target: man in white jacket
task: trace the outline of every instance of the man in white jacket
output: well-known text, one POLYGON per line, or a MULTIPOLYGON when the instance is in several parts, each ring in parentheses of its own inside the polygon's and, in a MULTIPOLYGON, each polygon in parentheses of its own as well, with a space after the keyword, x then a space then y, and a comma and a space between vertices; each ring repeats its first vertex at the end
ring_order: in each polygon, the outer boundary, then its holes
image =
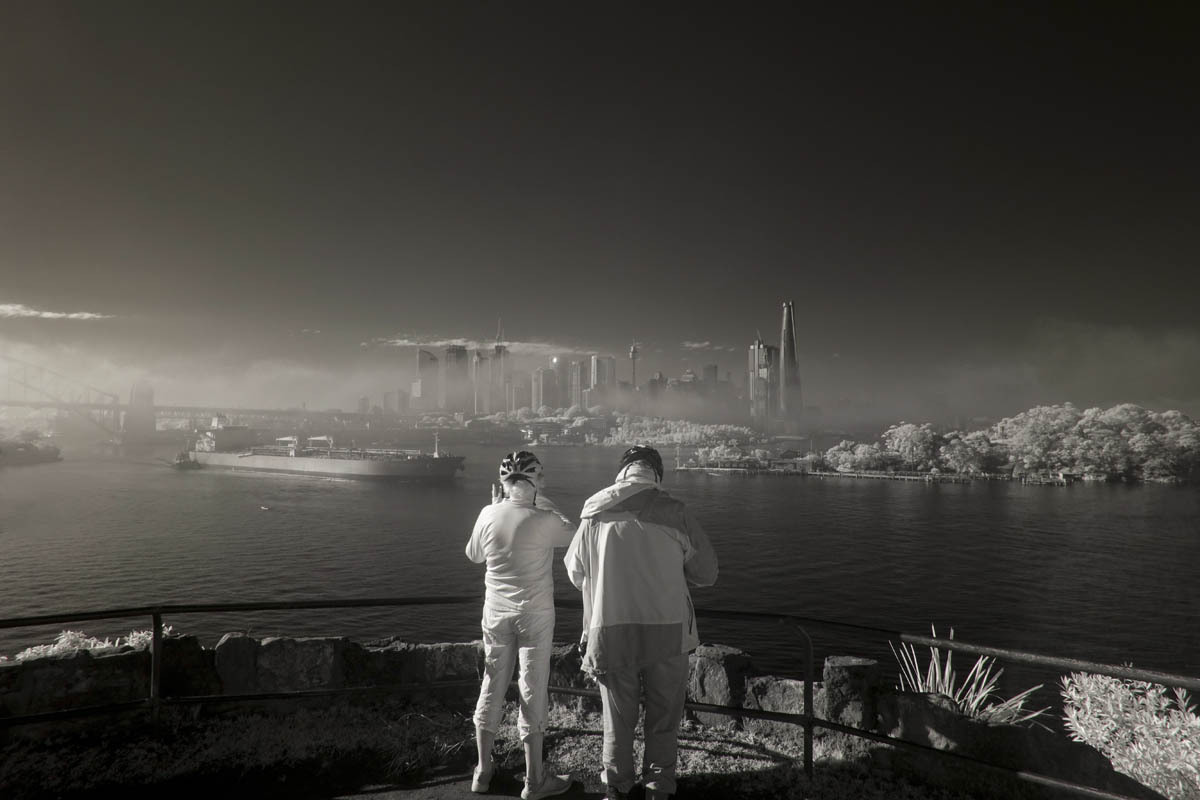
POLYGON ((604 717, 603 776, 610 798, 626 798, 635 783, 632 746, 642 686, 645 693, 645 752, 641 776, 650 800, 674 794, 678 730, 685 702, 690 653, 699 642, 688 586, 710 586, 717 580, 717 558, 706 535, 686 506, 658 488, 663 476, 662 458, 652 447, 634 446, 624 453, 615 484, 590 497, 581 513, 581 522, 565 558, 568 575, 583 597, 586 650, 582 668, 595 676, 600 686, 604 717))
POLYGON ((482 508, 464 552, 472 562, 487 564, 486 595, 481 624, 485 651, 485 671, 474 717, 479 762, 472 779, 472 792, 488 793, 494 770, 491 752, 503 712, 504 701, 515 663, 519 663, 518 681, 520 692, 518 730, 525 749, 526 777, 522 800, 538 800, 565 792, 571 787, 570 777, 547 774, 542 761, 542 746, 548 707, 548 678, 555 619, 552 570, 554 548, 569 545, 574 527, 541 492, 543 477, 541 464, 533 453, 522 451, 506 454, 499 468, 501 490, 493 489, 493 503, 482 508))

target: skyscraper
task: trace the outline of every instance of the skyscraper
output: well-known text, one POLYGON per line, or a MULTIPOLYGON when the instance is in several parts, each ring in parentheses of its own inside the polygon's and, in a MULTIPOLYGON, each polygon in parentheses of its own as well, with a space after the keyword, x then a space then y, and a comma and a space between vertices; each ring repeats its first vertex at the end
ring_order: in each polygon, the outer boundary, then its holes
POLYGON ((570 360, 568 356, 564 355, 560 355, 551 358, 551 366, 555 372, 557 389, 557 399, 558 407, 566 407, 570 405, 570 381, 569 372, 570 360))
POLYGON ((503 410, 507 410, 508 400, 511 395, 511 363, 506 346, 497 342, 493 348, 490 365, 489 389, 490 393, 490 406, 493 412, 503 410))
POLYGON ((471 363, 472 404, 473 414, 484 415, 492 413, 491 393, 491 366, 490 359, 482 351, 476 350, 471 363))
POLYGON ((595 389, 611 387, 615 388, 617 384, 615 357, 609 356, 592 355, 590 361, 590 382, 591 388, 595 389))
POLYGON ((569 402, 571 406, 582 405, 583 399, 583 391, 590 388, 588 362, 582 361, 571 361, 569 367, 569 402))
POLYGON ((782 312, 779 375, 778 410, 780 418, 796 418, 802 413, 802 396, 796 349, 793 312, 793 303, 788 301, 783 303, 782 312))
POLYGON ((779 357, 778 348, 764 343, 760 337, 749 347, 748 380, 748 387, 751 415, 756 422, 765 425, 778 409, 779 373, 778 367, 779 357))
POLYGON ((462 345, 448 345, 444 351, 442 367, 442 381, 439 407, 450 412, 466 412, 471 405, 470 363, 466 347, 462 345))
POLYGON ((556 371, 550 367, 543 367, 535 370, 532 376, 532 395, 531 406, 535 411, 543 405, 553 409, 558 408, 560 402, 556 371))
POLYGON ((419 411, 436 409, 441 401, 439 361, 434 354, 421 348, 417 354, 417 366, 416 377, 411 384, 411 402, 413 410, 419 411))

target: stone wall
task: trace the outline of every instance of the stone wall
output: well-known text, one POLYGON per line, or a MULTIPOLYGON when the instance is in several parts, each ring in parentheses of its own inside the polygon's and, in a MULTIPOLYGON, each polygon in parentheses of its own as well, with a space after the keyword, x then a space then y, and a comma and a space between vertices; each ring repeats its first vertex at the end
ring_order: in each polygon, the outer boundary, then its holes
MULTIPOLYGON (((467 680, 469 686, 445 694, 468 711, 483 667, 482 642, 419 644, 393 638, 359 644, 345 638, 255 638, 242 634, 226 634, 213 649, 204 648, 193 636, 167 636, 164 640, 162 696, 214 696, 398 685, 418 686, 438 681, 467 680)), ((814 682, 813 707, 816 717, 1004 765, 1137 797, 1159 797, 1130 779, 1113 771, 1107 760, 1093 749, 1041 728, 981 723, 963 716, 942 696, 898 692, 882 683, 878 663, 849 655, 826 658, 820 682, 814 682)), ((99 656, 83 651, 70 655, 0 664, 0 718, 144 699, 148 694, 150 667, 148 651, 126 648, 99 656)), ((722 645, 701 645, 692 656, 688 684, 688 700, 721 706, 799 714, 804 713, 804 681, 759 674, 747 653, 722 645)), ((879 766, 941 786, 995 796, 1057 796, 1005 782, 976 768, 880 745, 871 754, 879 766)), ((704 712, 688 712, 694 720, 704 725, 798 740, 804 736, 800 725, 704 712)), ((551 684, 593 689, 594 685, 580 670, 581 654, 574 644, 554 648, 551 684)), ((598 710, 599 700, 552 693, 553 703, 579 710, 598 710)), ((818 727, 817 736, 832 735, 818 727)))

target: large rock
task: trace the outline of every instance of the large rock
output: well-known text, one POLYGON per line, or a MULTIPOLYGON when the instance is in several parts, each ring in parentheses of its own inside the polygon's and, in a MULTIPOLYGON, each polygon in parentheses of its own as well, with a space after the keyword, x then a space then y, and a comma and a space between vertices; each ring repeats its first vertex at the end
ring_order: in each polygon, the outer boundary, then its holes
POLYGON ((59 656, 48 656, 2 666, 6 691, 0 697, 0 714, 7 716, 20 716, 80 707, 142 700, 149 696, 150 658, 147 651, 126 648, 116 652, 94 655, 85 649, 59 656))
POLYGON ((259 646, 258 640, 242 633, 227 633, 220 640, 215 649, 214 663, 224 694, 250 694, 258 691, 256 662, 259 646))
POLYGON ((876 660, 851 656, 830 656, 825 659, 823 671, 824 690, 821 704, 814 702, 819 718, 851 727, 872 730, 876 727, 876 698, 878 693, 879 667, 876 660))
MULTIPOLYGON (((804 681, 767 675, 748 678, 743 708, 794 714, 804 714, 804 681)), ((752 733, 797 741, 803 741, 804 729, 802 724, 782 722, 745 717, 742 724, 744 729, 752 733)), ((823 688, 821 682, 814 682, 814 707, 821 705, 823 688)), ((815 728, 814 735, 820 735, 823 729, 815 728)))
MULTIPOLYGON (((1115 772, 1106 758, 1093 749, 1044 728, 986 723, 961 715, 950 699, 941 695, 904 692, 880 695, 880 731, 892 737, 967 756, 998 766, 1047 776, 1133 797, 1162 800, 1161 796, 1122 774, 1115 772)), ((1065 797, 1061 792, 1009 778, 978 766, 928 754, 896 749, 875 751, 875 759, 890 770, 951 789, 989 797, 1044 799, 1065 797)))
MULTIPOLYGON (((687 697, 690 701, 723 706, 736 709, 741 707, 745 698, 746 682, 752 671, 752 664, 749 656, 742 651, 724 645, 700 645, 690 657, 687 697)), ((739 728, 741 721, 740 715, 728 715, 705 712, 690 712, 697 721, 706 726, 733 729, 739 728)))
MULTIPOLYGON (((594 680, 581 669, 583 652, 577 644, 555 646, 551 654, 549 685, 594 690, 598 688, 594 680)), ((550 703, 579 711, 601 711, 602 705, 600 698, 594 698, 550 692, 550 703)))
POLYGON ((259 690, 263 692, 278 692, 344 688, 346 684, 343 656, 347 650, 361 647, 345 638, 328 638, 308 637, 302 638, 272 637, 263 640, 258 648, 256 664, 256 676, 259 690))
POLYGON ((203 648, 198 638, 190 635, 178 636, 172 635, 163 638, 163 662, 161 676, 161 695, 167 697, 219 695, 223 689, 215 665, 215 651, 203 648))
POLYGON ((484 660, 482 641, 464 643, 442 643, 418 645, 425 653, 425 678, 429 681, 464 679, 480 679, 483 673, 484 660))

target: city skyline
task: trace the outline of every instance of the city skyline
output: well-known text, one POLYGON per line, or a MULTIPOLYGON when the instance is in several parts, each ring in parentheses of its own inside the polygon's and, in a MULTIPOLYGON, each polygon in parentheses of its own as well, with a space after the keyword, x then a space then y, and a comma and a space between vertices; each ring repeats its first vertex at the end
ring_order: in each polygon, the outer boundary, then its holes
POLYGON ((1069 401, 1083 407, 1124 401, 1200 414, 1199 248, 1190 216, 1200 178, 1189 138, 1191 12, 1148 8, 1132 19, 1093 8, 1085 18, 1067 9, 879 10, 865 17, 831 8, 791 16, 640 12, 637 27, 577 9, 365 9, 354 15, 209 7, 187 17, 148 3, 109 8, 31 5, 12 11, 0 60, 0 204, 0 349, 118 392, 145 378, 163 401, 354 408, 358 398, 402 389, 418 348, 490 349, 495 318, 503 317, 514 369, 559 353, 612 354, 625 381, 631 340, 639 344, 638 374, 743 370, 756 329, 774 335, 778 303, 794 298, 796 352, 805 404, 901 418, 1014 413, 1031 405, 1069 401))

